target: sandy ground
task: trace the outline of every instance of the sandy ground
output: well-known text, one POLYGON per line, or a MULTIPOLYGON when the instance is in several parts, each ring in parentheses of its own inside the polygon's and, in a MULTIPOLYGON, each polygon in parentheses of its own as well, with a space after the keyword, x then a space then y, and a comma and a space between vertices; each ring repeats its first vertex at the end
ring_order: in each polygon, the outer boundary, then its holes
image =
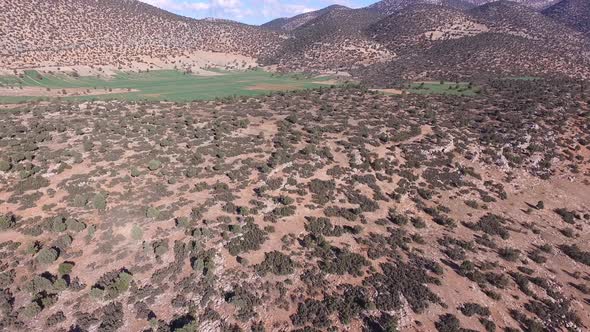
POLYGON ((371 91, 375 91, 382 92, 388 94, 400 95, 404 92, 402 90, 398 89, 371 89, 371 91))

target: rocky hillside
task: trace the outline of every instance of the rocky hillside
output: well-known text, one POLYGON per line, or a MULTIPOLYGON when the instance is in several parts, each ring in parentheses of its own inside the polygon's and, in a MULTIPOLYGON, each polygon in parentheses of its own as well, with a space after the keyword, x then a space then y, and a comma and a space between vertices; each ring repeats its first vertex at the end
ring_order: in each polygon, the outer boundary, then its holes
POLYGON ((388 63, 375 64, 356 73, 372 84, 387 85, 407 79, 472 79, 476 77, 503 76, 567 76, 579 78, 590 78, 590 44, 583 34, 557 22, 530 8, 513 2, 500 1, 483 5, 468 11, 463 11, 444 6, 426 5, 410 6, 391 15, 370 26, 366 33, 398 56, 388 63))
POLYGON ((113 64, 123 66, 129 62, 138 61, 145 57, 156 58, 182 55, 197 51, 209 51, 238 54, 253 57, 257 57, 274 50, 279 43, 280 35, 274 32, 233 22, 190 19, 172 14, 135 0, 57 0, 48 2, 43 0, 7 0, 0 2, 0 45, 1 52, 0 66, 17 68, 35 65, 113 64))
MULTIPOLYGON (((421 4, 442 5, 463 10, 469 9, 489 3, 494 2, 498 0, 383 0, 374 4, 367 7, 367 8, 386 13, 387 14, 391 14, 413 5, 421 4)), ((515 2, 534 9, 539 10, 549 7, 560 0, 512 0, 515 2)))
POLYGON ((586 0, 564 0, 550 7, 543 11, 544 14, 551 18, 572 28, 585 34, 590 38, 590 2, 586 0))
POLYGON ((379 21, 368 29, 367 33, 373 38, 398 54, 404 54, 410 52, 418 52, 422 49, 432 46, 436 42, 472 36, 489 31, 489 27, 481 23, 465 12, 448 7, 433 5, 416 5, 404 9, 379 21))
POLYGON ((384 0, 367 8, 353 9, 336 5, 318 11, 272 21, 259 27, 223 20, 197 20, 176 15, 135 0, 55 0, 50 2, 39 0, 7 0, 0 3, 0 74, 25 69, 61 70, 65 67, 88 66, 101 72, 106 65, 110 71, 167 68, 203 68, 220 59, 231 68, 247 68, 258 65, 267 65, 282 71, 319 72, 355 72, 359 76, 373 82, 393 82, 402 79, 430 78, 448 75, 467 77, 474 75, 544 75, 590 78, 590 42, 587 25, 588 4, 573 0, 567 0, 540 13, 537 9, 551 4, 549 0, 487 3, 487 0, 384 0))
POLYGON ((388 50, 365 33, 366 29, 372 24, 380 20, 383 16, 373 11, 362 9, 341 9, 328 11, 303 25, 292 31, 290 37, 284 44, 275 57, 268 59, 268 63, 277 63, 282 70, 302 70, 306 71, 329 70, 348 70, 355 67, 377 63, 393 58, 394 54, 388 50))

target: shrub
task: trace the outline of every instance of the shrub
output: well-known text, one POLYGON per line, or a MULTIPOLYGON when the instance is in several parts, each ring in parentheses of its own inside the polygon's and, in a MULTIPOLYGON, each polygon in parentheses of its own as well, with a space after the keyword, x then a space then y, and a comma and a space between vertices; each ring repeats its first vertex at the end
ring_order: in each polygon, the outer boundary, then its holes
POLYGON ((491 314, 490 310, 486 307, 484 307, 476 303, 466 303, 462 305, 460 309, 462 313, 466 316, 471 316, 475 315, 484 316, 488 316, 491 314))
POLYGON ((73 268, 75 264, 72 262, 63 262, 65 263, 61 263, 58 268, 58 273, 61 275, 69 275, 72 271, 73 268))
POLYGON ((362 255, 341 250, 337 248, 332 248, 335 253, 334 258, 330 258, 322 261, 319 263, 319 267, 324 271, 328 273, 342 275, 346 273, 356 276, 362 276, 362 268, 369 265, 369 262, 362 255))
POLYGON ((65 223, 67 227, 67 230, 75 232, 79 232, 83 230, 87 227, 85 223, 77 220, 73 218, 70 218, 66 219, 65 223))
POLYGON ((153 159, 148 163, 148 168, 150 171, 154 171, 160 168, 162 164, 159 160, 153 159))
POLYGON ((336 185, 333 180, 325 181, 317 179, 312 179, 309 184, 309 189, 312 194, 312 200, 318 204, 322 205, 332 200, 334 196, 334 190, 336 189, 336 185))
POLYGON ((141 173, 138 168, 134 167, 133 167, 130 172, 131 176, 134 177, 138 177, 142 174, 141 173))
POLYGON ((459 332, 463 330, 460 326, 460 321, 452 314, 446 314, 444 315, 439 316, 439 319, 435 324, 437 331, 442 332, 459 332))
POLYGON ((8 215, 0 215, 0 231, 6 230, 11 228, 14 227, 15 223, 15 219, 14 216, 8 215))
POLYGON ((160 216, 160 212, 159 209, 149 206, 151 207, 146 208, 145 212, 145 216, 150 219, 156 219, 160 216))
POLYGON ((556 213, 561 217, 563 221, 570 224, 574 224, 576 215, 575 214, 575 213, 568 210, 564 208, 558 208, 553 211, 556 213))
POLYGON ((42 311, 42 307, 36 302, 33 302, 23 308, 21 312, 18 314, 23 316, 23 318, 30 319, 34 318, 36 316, 42 311))
POLYGON ((36 260, 41 264, 50 264, 57 260, 57 259, 59 255, 57 250, 53 248, 43 248, 45 249, 41 249, 37 255, 36 260))
POLYGON ((136 241, 138 241, 142 239, 143 235, 143 231, 140 226, 134 224, 131 230, 131 238, 136 241))
POLYGON ((508 261, 514 262, 515 261, 520 257, 520 250, 507 247, 506 247, 499 250, 499 256, 508 261))
POLYGON ((267 237, 267 233, 259 228, 256 224, 248 223, 242 228, 246 232, 240 237, 233 238, 228 244, 227 248, 230 254, 235 256, 241 253, 247 252, 260 249, 260 245, 266 241, 267 237))
POLYGON ((107 198, 106 194, 102 193, 98 193, 94 196, 93 201, 93 207, 100 211, 104 211, 106 209, 107 203, 107 198))
POLYGON ((287 275, 293 273, 294 269, 294 264, 290 257, 278 251, 273 251, 271 252, 265 253, 265 258, 263 262, 255 267, 258 273, 263 276, 269 272, 278 275, 287 275))
POLYGON ((571 258, 576 261, 584 264, 590 266, 590 252, 584 251, 581 250, 576 244, 570 245, 565 245, 565 244, 558 247, 565 253, 565 254, 571 258))
POLYGON ((60 216, 58 217, 53 218, 51 226, 52 231, 55 232, 59 233, 60 232, 64 232, 67 228, 67 226, 63 217, 60 216))
POLYGON ((118 272, 114 272, 108 273, 102 277, 100 279, 91 289, 91 296, 101 299, 110 300, 114 299, 128 290, 133 277, 131 274, 126 271, 122 271, 118 272))
POLYGON ((0 172, 7 172, 11 170, 12 168, 12 166, 10 162, 6 160, 0 160, 0 172))
POLYGON ((507 222, 505 219, 497 215, 493 214, 487 214, 482 216, 478 222, 474 225, 472 225, 472 228, 483 231, 485 233, 491 235, 497 235, 504 239, 508 239, 510 235, 508 229, 503 225, 507 222))

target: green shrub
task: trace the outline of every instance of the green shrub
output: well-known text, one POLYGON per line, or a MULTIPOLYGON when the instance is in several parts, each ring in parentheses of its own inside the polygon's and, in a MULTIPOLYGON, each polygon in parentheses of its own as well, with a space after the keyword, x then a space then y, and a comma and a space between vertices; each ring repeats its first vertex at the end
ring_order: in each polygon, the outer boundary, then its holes
POLYGON ((148 168, 150 171, 154 171, 160 168, 162 164, 159 160, 153 159, 148 163, 148 168))
POLYGON ((590 266, 590 252, 581 250, 576 244, 570 245, 565 245, 565 244, 558 247, 568 256, 574 260, 583 264, 590 266))
POLYGON ((85 223, 77 220, 73 218, 70 218, 66 219, 65 223, 67 227, 67 230, 75 232, 79 232, 83 230, 87 227, 85 223))
POLYGON ((129 289, 133 276, 129 273, 125 271, 121 271, 113 273, 113 272, 107 274, 100 279, 98 283, 94 285, 91 289, 91 296, 98 299, 112 300, 124 293, 129 289))
POLYGON ((42 308, 37 302, 33 302, 28 305, 22 309, 22 311, 18 314, 23 316, 23 318, 30 319, 31 319, 38 315, 42 310, 42 308))
POLYGON ((500 257, 501 257, 506 260, 509 261, 513 262, 519 259, 520 255, 520 250, 507 247, 503 248, 501 248, 498 253, 499 253, 500 257))
POLYGON ((58 217, 53 218, 51 227, 53 232, 57 232, 57 233, 66 231, 67 227, 66 223, 65 222, 65 218, 64 218, 60 216, 58 217))
POLYGON ((141 173, 138 168, 134 167, 133 167, 130 172, 131 176, 134 177, 138 177, 142 174, 141 173))
POLYGON ((58 268, 58 273, 61 275, 69 275, 72 271, 73 268, 75 264, 72 262, 64 262, 60 264, 58 268))
POLYGON ((143 231, 140 226, 134 224, 131 230, 131 238, 136 241, 138 241, 142 239, 143 235, 143 231))
POLYGON ((145 214, 147 218, 152 219, 157 219, 160 215, 160 210, 154 207, 147 207, 146 210, 145 214))
POLYGON ((0 231, 6 230, 11 228, 14 227, 15 223, 15 219, 14 216, 8 215, 0 215, 0 231))
POLYGON ((93 201, 93 207, 100 211, 104 211, 106 209, 107 203, 107 198, 106 194, 102 193, 98 193, 94 196, 93 201))
POLYGON ((489 309, 476 303, 464 303, 460 308, 461 312, 466 316, 471 316, 475 315, 484 316, 489 316, 491 313, 489 309))
POLYGON ((0 172, 7 172, 11 170, 12 168, 12 166, 10 162, 6 160, 0 160, 0 172))
POLYGON ((263 276, 270 272, 271 273, 277 275, 287 275, 293 273, 294 269, 294 264, 290 257, 278 251, 274 251, 265 253, 265 258, 263 262, 256 267, 258 273, 263 276))
POLYGON ((57 259, 59 255, 57 250, 53 248, 43 248, 45 249, 41 249, 37 255, 36 260, 41 264, 50 264, 57 260, 57 259))

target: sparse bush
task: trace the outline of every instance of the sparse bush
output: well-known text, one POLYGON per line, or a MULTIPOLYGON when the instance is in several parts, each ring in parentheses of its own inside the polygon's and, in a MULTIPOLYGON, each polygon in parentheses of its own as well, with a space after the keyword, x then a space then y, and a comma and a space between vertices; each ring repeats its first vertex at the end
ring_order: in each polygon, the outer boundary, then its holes
POLYGON ((499 250, 499 256, 506 260, 513 262, 519 259, 520 255, 520 250, 507 247, 506 247, 499 250))
POLYGON ((584 264, 590 266, 590 252, 584 251, 579 248, 576 244, 570 245, 568 245, 564 244, 559 247, 565 254, 571 258, 576 261, 584 264))
POLYGON ((471 316, 475 315, 484 316, 488 316, 491 314, 490 310, 486 307, 484 307, 476 303, 464 303, 460 308, 461 312, 466 316, 471 316))

